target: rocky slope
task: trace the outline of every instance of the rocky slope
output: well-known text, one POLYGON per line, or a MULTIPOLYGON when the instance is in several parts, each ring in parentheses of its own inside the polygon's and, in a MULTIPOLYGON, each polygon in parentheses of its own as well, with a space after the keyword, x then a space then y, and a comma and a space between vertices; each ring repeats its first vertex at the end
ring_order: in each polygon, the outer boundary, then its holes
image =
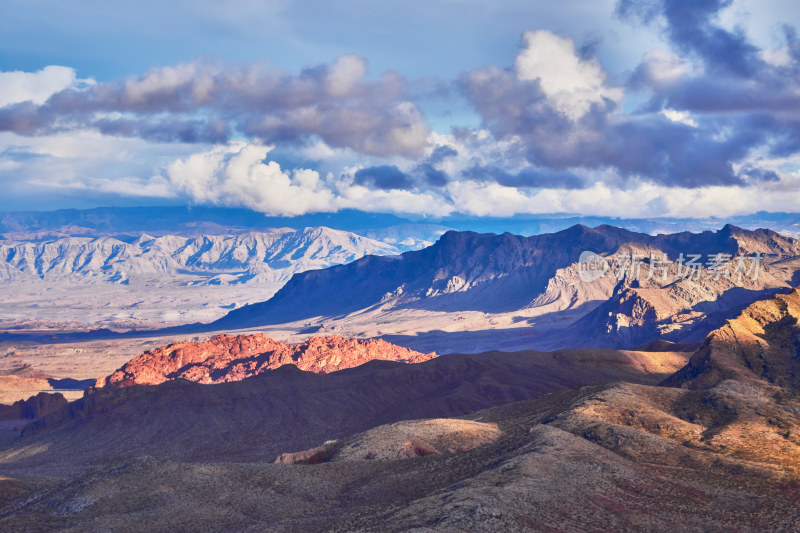
POLYGON ((462 453, 496 441, 501 437, 502 433, 497 424, 478 422, 470 420, 448 418, 408 421, 399 422, 378 427, 341 441, 331 440, 320 446, 299 452, 292 452, 279 455, 275 460, 275 464, 318 464, 324 462, 390 460, 448 453, 462 453))
POLYGON ((796 289, 788 294, 753 303, 745 309, 735 319, 729 320, 720 328, 711 333, 691 359, 688 365, 664 383, 668 385, 700 389, 711 388, 732 380, 761 388, 786 391, 796 394, 800 391, 800 349, 800 290, 796 289))
POLYGON ((294 365, 301 370, 323 374, 357 366, 376 360, 410 363, 418 363, 434 358, 435 354, 422 354, 378 339, 356 340, 332 336, 326 337, 313 337, 301 344, 288 344, 275 341, 261 334, 244 336, 220 335, 203 342, 180 342, 146 352, 134 358, 113 374, 97 381, 96 387, 120 387, 134 385, 155 385, 169 380, 180 379, 206 384, 237 381, 277 369, 284 365, 294 365))
POLYGON ((176 529, 327 531, 443 530, 448 531, 610 531, 796 531, 800 526, 800 398, 795 367, 800 359, 800 291, 754 303, 710 335, 686 363, 670 353, 601 350, 441 356, 415 365, 379 361, 321 376, 288 366, 244 381, 209 385, 174 380, 160 385, 101 389, 29 425, 21 438, 0 448, 0 527, 7 529, 122 529, 135 520, 139 530, 176 529), (672 364, 653 372, 672 357, 672 364))
POLYGON ((444 355, 414 365, 376 359, 360 366, 326 374, 302 371, 292 364, 239 381, 207 385, 178 379, 151 386, 102 387, 28 427, 16 449, 0 452, 0 465, 15 467, 33 463, 54 465, 69 458, 69 465, 94 464, 144 455, 181 460, 193 460, 212 457, 240 460, 274 459, 279 453, 302 450, 384 424, 411 419, 460 416, 490 406, 539 397, 553 391, 620 380, 657 384, 686 363, 689 354, 669 352, 582 351, 495 353, 475 355, 444 355))

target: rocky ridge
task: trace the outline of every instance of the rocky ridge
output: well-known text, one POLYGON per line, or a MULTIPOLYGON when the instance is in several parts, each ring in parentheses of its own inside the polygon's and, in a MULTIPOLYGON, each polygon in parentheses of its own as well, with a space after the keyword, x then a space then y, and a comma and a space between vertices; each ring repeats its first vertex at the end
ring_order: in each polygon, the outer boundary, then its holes
POLYGON ((276 341, 262 334, 244 335, 229 335, 223 334, 202 342, 189 341, 176 343, 144 353, 134 358, 113 374, 97 380, 96 387, 121 387, 133 385, 155 385, 170 380, 180 379, 206 384, 237 381, 278 369, 284 365, 294 365, 301 370, 323 374, 361 365, 370 361, 381 360, 408 363, 419 363, 433 358, 436 354, 424 354, 377 339, 357 340, 333 336, 313 337, 301 344, 288 344, 276 341))

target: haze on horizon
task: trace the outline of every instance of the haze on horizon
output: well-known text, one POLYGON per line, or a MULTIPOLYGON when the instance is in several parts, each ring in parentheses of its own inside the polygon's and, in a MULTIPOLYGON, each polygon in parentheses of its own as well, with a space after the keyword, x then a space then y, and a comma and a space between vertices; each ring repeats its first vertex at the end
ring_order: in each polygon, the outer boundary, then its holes
POLYGON ((516 214, 555 213, 631 217, 725 217, 760 212, 794 212, 800 198, 800 7, 787 0, 578 0, 553 6, 514 0, 492 6, 472 0, 322 3, 237 0, 232 2, 110 3, 0 0, 0 164, 1 210, 130 205, 224 205, 281 216, 351 209, 439 217, 455 214, 508 217, 516 214))

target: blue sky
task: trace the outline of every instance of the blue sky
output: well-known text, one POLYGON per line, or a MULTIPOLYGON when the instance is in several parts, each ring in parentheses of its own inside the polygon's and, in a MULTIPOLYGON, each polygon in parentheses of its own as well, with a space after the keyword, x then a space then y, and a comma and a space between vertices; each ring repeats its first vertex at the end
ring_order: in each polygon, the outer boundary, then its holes
POLYGON ((727 216, 762 211, 794 211, 800 197, 800 37, 800 7, 788 0, 644 0, 487 3, 467 0, 313 2, 309 1, 155 2, 0 0, 0 184, 0 210, 113 205, 190 204, 241 206, 279 216, 350 209, 438 216, 461 213, 478 216, 563 212, 618 216, 727 216))

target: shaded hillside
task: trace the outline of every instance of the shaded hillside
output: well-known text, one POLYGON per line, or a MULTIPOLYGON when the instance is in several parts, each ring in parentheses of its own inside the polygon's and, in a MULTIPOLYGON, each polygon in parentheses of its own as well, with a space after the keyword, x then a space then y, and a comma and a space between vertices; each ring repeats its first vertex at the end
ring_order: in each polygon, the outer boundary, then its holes
POLYGON ((279 452, 305 448, 378 425, 408 419, 461 415, 494 405, 536 398, 553 391, 624 379, 639 382, 653 383, 661 380, 686 362, 685 353, 644 353, 601 351, 532 352, 442 356, 416 365, 374 360, 361 366, 321 376, 288 366, 241 381, 206 386, 177 379, 160 385, 102 388, 27 427, 15 450, 0 453, 0 464, 11 467, 26 464, 56 464, 68 459, 71 465, 100 461, 121 460, 142 455, 183 460, 222 459, 272 460, 279 452))
POLYGON ((367 257, 341 267, 309 272, 294 277, 269 301, 248 306, 230 314, 216 323, 219 327, 276 323, 318 316, 342 315, 379 304, 395 296, 400 304, 424 301, 434 307, 450 310, 464 309, 509 310, 526 306, 538 292, 544 290, 548 279, 561 267, 573 263, 586 247, 602 251, 611 251, 630 236, 649 237, 617 229, 608 232, 577 226, 563 232, 527 237, 449 231, 431 247, 391 257, 367 257))
MULTIPOLYGON (((684 401, 693 391, 622 383, 554 393, 538 400, 513 403, 476 412, 461 419, 420 420, 376 427, 337 438, 329 433, 312 444, 324 444, 325 454, 317 464, 273 464, 271 454, 238 454, 236 462, 222 461, 223 455, 177 460, 178 452, 143 447, 145 457, 99 449, 101 445, 85 439, 91 451, 72 456, 52 445, 91 426, 119 430, 112 420, 143 405, 131 396, 132 407, 97 403, 97 411, 73 420, 61 418, 59 431, 45 427, 30 433, 26 446, 13 448, 28 457, 5 457, 0 465, 7 501, 0 525, 11 529, 29 527, 95 529, 124 527, 135 517, 138 530, 187 528, 238 531, 267 528, 280 531, 396 531, 416 529, 488 531, 617 530, 656 531, 695 530, 795 530, 800 523, 797 474, 789 462, 794 451, 760 447, 768 453, 749 452, 741 446, 729 449, 709 441, 710 419, 693 419, 693 403, 684 401), (13 471, 34 472, 38 461, 48 474, 89 459, 94 466, 104 456, 105 466, 74 470, 63 483, 37 484, 14 477, 13 471)), ((458 384, 443 379, 428 398, 455 411, 464 404, 453 401, 463 393, 477 397, 487 393, 487 382, 477 388, 465 367, 459 369, 467 378, 458 384)), ((185 394, 200 385, 170 383, 153 388, 135 387, 111 391, 166 396, 166 391, 181 385, 185 394)), ((207 386, 208 392, 266 384, 266 376, 237 383, 207 386)), ((419 365, 387 365, 408 372, 466 357, 445 356, 419 365)), ((379 375, 375 364, 315 378, 320 382, 360 372, 379 375)), ((191 426, 153 433, 146 425, 141 430, 169 442, 191 426)), ((217 434, 215 410, 203 403, 195 406, 210 417, 208 440, 217 434)), ((296 438, 294 447, 277 430, 274 435, 293 453, 303 449, 296 438)), ((230 423, 249 431, 249 410, 230 423)), ((303 389, 322 403, 328 398, 316 387, 303 389)), ((188 439, 183 442, 183 458, 199 445, 188 439)), ((725 405, 709 403, 707 409, 724 417, 725 405)), ((373 392, 373 402, 388 390, 388 383, 373 392)), ((411 401, 408 415, 421 412, 411 401)), ((283 377, 302 378, 308 374, 292 373, 283 377)), ((300 414, 310 405, 297 404, 300 414)), ((762 420, 772 415, 751 413, 762 420)), ((312 424, 305 432, 318 433, 312 424)), ((753 426, 752 435, 764 429, 753 426)))
POLYGON ((10 405, 0 404, 0 421, 28 419, 37 419, 65 406, 68 402, 63 395, 59 393, 52 393, 40 392, 39 394, 32 396, 25 400, 20 400, 10 405))

